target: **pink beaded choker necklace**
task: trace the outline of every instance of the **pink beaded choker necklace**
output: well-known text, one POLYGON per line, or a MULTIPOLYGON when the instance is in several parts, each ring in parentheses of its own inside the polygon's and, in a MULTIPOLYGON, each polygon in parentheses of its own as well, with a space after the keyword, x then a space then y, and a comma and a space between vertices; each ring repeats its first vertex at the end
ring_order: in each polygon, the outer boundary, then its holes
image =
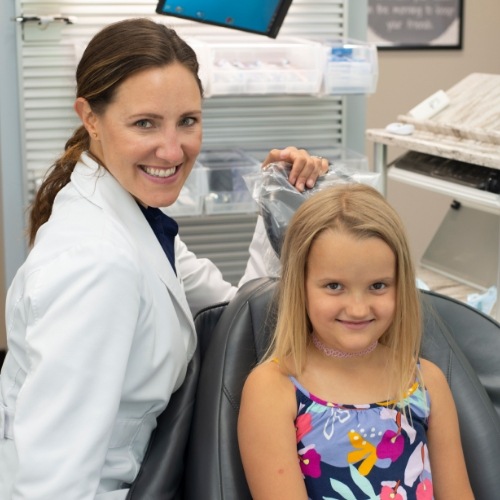
POLYGON ((313 343, 318 350, 324 353, 327 357, 346 358, 350 358, 361 357, 366 355, 374 351, 378 344, 378 340, 373 343, 366 348, 362 351, 351 353, 346 352, 338 350, 328 347, 321 342, 313 332, 312 337, 313 343))

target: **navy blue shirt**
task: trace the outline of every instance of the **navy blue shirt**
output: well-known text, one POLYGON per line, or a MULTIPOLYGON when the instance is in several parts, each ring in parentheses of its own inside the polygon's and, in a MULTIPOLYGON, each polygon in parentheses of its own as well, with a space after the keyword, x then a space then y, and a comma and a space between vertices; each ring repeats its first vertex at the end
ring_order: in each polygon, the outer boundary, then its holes
POLYGON ((138 204, 141 210, 156 236, 166 255, 175 273, 176 273, 175 263, 174 240, 178 233, 178 225, 176 221, 166 215, 163 211, 158 208, 150 207, 146 208, 139 203, 138 204))

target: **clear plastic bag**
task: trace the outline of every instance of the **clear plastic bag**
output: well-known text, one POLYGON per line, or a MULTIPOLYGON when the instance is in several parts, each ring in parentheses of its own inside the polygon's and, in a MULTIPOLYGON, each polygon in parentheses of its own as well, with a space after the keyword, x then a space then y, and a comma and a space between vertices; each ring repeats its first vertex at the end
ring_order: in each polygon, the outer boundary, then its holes
POLYGON ((291 170, 291 165, 284 162, 270 164, 259 172, 250 174, 244 176, 245 181, 254 199, 257 203, 264 222, 269 240, 275 253, 279 257, 286 229, 292 216, 301 203, 316 192, 335 185, 351 183, 361 183, 369 185, 379 190, 382 189, 381 173, 362 171, 351 171, 347 169, 330 165, 329 172, 318 178, 313 188, 308 188, 303 192, 298 191, 287 179, 291 170))

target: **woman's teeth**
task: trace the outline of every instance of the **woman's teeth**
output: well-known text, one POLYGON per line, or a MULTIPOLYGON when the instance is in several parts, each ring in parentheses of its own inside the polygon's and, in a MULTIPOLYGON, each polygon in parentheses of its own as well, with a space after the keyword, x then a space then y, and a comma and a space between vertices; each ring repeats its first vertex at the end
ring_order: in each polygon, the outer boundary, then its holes
POLYGON ((155 168, 143 166, 142 169, 148 174, 152 176, 163 178, 169 177, 175 173, 176 169, 175 167, 169 169, 165 169, 155 168))

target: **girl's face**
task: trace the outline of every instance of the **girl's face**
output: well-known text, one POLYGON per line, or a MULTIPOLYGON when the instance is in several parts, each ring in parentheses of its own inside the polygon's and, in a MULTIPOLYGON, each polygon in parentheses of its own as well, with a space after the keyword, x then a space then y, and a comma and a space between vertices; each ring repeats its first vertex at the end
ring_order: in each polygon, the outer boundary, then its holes
POLYGON ((90 152, 97 157, 122 186, 143 205, 157 207, 168 206, 175 202, 185 181, 192 169, 201 147, 202 137, 202 123, 201 94, 195 78, 190 71, 177 62, 163 67, 148 69, 131 76, 118 87, 114 99, 106 108, 102 115, 96 115, 90 110, 84 121, 91 137, 90 152))
POLYGON ((311 247, 308 259, 306 279, 307 312, 314 331, 321 342, 330 347, 346 352, 358 352, 364 350, 386 332, 394 318, 396 303, 396 261, 394 253, 384 241, 375 237, 357 239, 346 232, 327 230, 320 234, 311 247))

